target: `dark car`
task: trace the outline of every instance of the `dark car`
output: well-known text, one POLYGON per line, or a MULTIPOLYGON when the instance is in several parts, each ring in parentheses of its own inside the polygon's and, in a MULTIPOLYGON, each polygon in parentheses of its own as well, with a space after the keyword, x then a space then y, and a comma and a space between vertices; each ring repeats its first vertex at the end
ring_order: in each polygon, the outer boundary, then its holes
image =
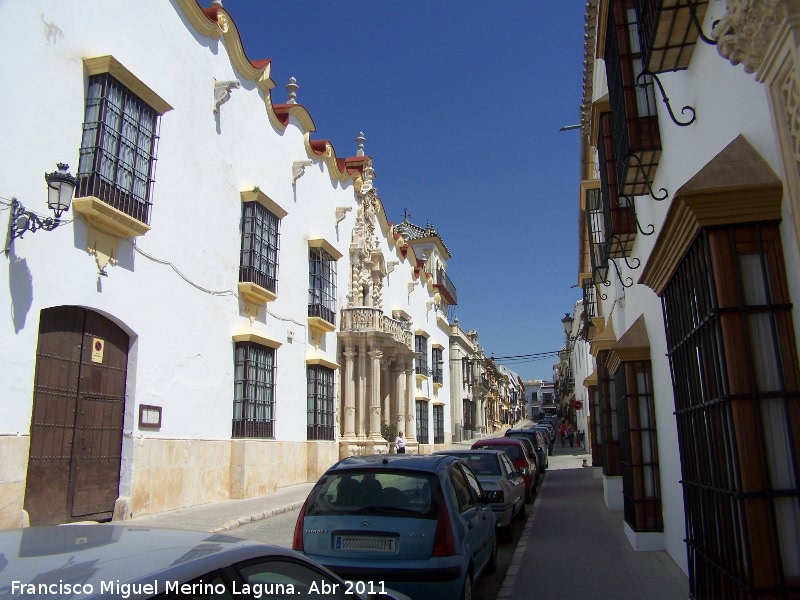
POLYGON ((341 600, 365 599, 384 590, 390 595, 379 597, 409 600, 406 596, 382 587, 376 580, 374 589, 360 589, 310 560, 288 549, 240 539, 227 534, 124 526, 108 524, 76 524, 0 531, 0 599, 41 598, 55 599, 128 598, 132 599, 211 598, 307 597, 316 596, 341 600))
POLYGON ((347 580, 370 583, 379 581, 415 599, 435 598, 439 600, 471 598, 473 583, 485 572, 494 572, 497 562, 496 517, 478 479, 464 462, 451 455, 357 455, 341 460, 328 469, 313 488, 298 516, 292 547, 347 580))
POLYGON ((525 482, 523 476, 516 468, 505 452, 496 450, 459 449, 439 451, 434 453, 456 456, 466 463, 478 478, 489 500, 497 518, 497 525, 498 531, 504 540, 509 540, 512 536, 511 525, 514 517, 522 519, 526 516, 525 499, 525 482))
POLYGON ((543 432, 546 438, 547 442, 548 451, 548 455, 553 455, 554 452, 555 436, 554 430, 550 427, 543 425, 535 425, 529 428, 532 429, 543 432))
POLYGON ((510 429, 505 432, 505 437, 518 438, 526 439, 531 442, 538 459, 537 465, 540 475, 544 474, 549 465, 547 440, 545 440, 540 432, 534 429, 510 429))
POLYGON ((526 440, 502 437, 480 439, 473 443, 472 449, 484 449, 501 450, 506 452, 517 470, 522 473, 526 486, 525 502, 530 503, 536 490, 538 475, 538 458, 527 449, 532 445, 526 440))

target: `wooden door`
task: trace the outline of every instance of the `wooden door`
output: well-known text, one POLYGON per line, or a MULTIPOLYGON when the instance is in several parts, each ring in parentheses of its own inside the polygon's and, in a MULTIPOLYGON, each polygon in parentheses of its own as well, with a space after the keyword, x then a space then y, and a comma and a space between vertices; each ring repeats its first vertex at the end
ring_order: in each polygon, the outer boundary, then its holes
POLYGON ((79 307, 63 306, 43 310, 41 314, 35 378, 30 450, 26 487, 25 504, 32 525, 54 524, 80 520, 110 520, 118 494, 129 336, 103 315, 79 307))

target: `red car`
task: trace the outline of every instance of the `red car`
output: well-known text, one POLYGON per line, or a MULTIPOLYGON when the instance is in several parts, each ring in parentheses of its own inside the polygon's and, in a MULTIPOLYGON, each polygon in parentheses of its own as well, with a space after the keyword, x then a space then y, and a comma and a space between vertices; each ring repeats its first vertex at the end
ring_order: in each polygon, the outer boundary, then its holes
POLYGON ((479 440, 473 443, 472 449, 480 449, 501 450, 506 452, 516 468, 522 475, 526 485, 525 498, 526 503, 532 502, 532 494, 536 492, 536 484, 538 477, 537 457, 531 454, 528 449, 529 445, 526 440, 504 437, 497 438, 487 438, 479 440))

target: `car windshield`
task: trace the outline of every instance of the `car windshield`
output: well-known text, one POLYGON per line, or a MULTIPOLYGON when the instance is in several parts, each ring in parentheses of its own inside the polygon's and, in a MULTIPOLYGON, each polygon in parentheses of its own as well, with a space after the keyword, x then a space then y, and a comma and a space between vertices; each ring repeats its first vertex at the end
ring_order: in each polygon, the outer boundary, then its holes
POLYGON ((319 516, 349 514, 356 515, 380 515, 430 519, 437 519, 442 501, 442 495, 436 476, 430 473, 406 471, 371 471, 357 470, 329 473, 320 480, 309 496, 306 508, 306 516, 319 516))
POLYGON ((501 450, 506 452, 512 461, 518 461, 523 459, 522 451, 520 447, 516 445, 506 445, 492 444, 494 445, 478 446, 481 448, 496 450, 501 450))
POLYGON ((476 454, 459 454, 458 456, 468 465, 475 475, 479 476, 500 476, 501 474, 499 463, 496 455, 476 454))

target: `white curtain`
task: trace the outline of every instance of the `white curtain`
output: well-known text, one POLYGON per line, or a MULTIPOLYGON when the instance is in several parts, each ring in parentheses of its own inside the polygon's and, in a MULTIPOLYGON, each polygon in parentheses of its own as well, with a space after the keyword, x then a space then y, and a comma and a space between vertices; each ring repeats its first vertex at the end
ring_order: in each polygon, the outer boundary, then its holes
MULTIPOLYGON (((793 470, 792 446, 785 398, 761 398, 760 407, 764 438, 772 487, 776 490, 794 490, 799 486, 793 470)), ((772 320, 774 315, 765 312, 747 315, 747 324, 752 350, 752 356, 759 393, 779 392, 782 388, 780 357, 777 352, 777 341, 774 336, 777 326, 772 320)), ((787 497, 773 499, 785 574, 794 577, 800 575, 800 499, 787 497)), ((747 306, 763 306, 770 303, 768 271, 764 272, 767 257, 758 254, 740 256, 745 302, 747 306)))

